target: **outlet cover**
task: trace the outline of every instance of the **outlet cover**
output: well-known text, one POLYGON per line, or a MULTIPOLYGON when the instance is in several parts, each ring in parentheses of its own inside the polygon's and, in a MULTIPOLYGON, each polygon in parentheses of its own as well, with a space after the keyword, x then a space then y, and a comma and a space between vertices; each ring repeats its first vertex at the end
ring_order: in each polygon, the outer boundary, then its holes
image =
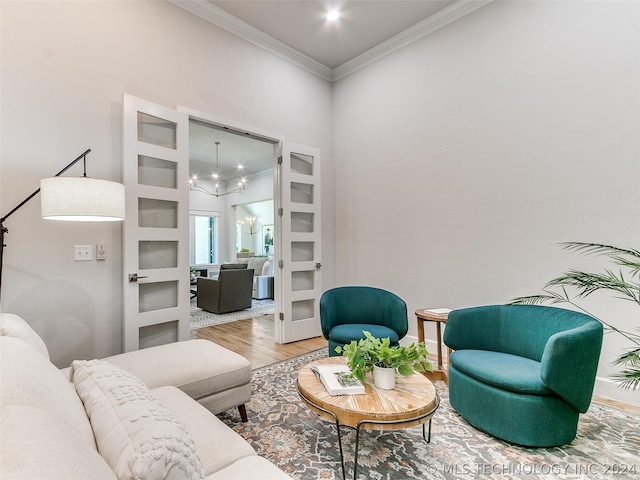
POLYGON ((89 261, 93 260, 93 250, 92 245, 75 245, 75 249, 74 260, 77 261, 89 261))

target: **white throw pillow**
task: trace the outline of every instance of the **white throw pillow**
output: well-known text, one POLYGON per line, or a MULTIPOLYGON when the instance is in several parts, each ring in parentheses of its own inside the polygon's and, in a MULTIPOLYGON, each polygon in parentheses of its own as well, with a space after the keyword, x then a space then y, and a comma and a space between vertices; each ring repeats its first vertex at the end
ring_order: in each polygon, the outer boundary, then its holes
POLYGON ((271 276, 273 275, 273 263, 269 260, 267 260, 264 264, 262 270, 262 275, 271 276))
POLYGON ((98 450, 120 480, 193 479, 204 479, 204 470, 190 435, 170 411, 160 404, 157 398, 142 382, 129 372, 105 361, 73 361, 71 375, 78 394, 82 400, 93 429, 98 450))

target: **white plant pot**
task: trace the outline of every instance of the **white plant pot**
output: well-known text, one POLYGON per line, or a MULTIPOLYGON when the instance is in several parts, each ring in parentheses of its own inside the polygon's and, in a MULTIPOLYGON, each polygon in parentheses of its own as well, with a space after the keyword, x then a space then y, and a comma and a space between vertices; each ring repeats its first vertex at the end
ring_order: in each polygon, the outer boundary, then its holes
POLYGON ((396 373, 394 368, 386 368, 374 366, 374 383, 376 387, 387 390, 395 388, 395 373, 396 373))

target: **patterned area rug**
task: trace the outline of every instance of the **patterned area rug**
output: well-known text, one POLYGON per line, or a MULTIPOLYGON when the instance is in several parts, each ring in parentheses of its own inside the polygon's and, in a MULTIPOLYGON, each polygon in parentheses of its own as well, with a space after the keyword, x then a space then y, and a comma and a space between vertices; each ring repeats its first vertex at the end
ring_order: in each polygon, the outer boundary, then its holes
POLYGON ((251 318, 274 313, 274 300, 252 300, 252 307, 242 310, 225 314, 216 314, 205 311, 196 306, 196 299, 191 299, 190 312, 190 323, 191 329, 196 329, 208 326, 221 324, 244 319, 251 318))
MULTIPOLYGON (((473 428, 454 412, 449 405, 446 384, 435 381, 441 400, 440 407, 433 418, 431 444, 423 441, 421 427, 386 432, 366 431, 361 436, 358 464, 358 478, 363 479, 459 479, 480 478, 503 479, 535 479, 640 478, 640 419, 637 415, 599 404, 592 404, 588 412, 580 417, 578 437, 569 445, 554 448, 530 449, 511 445, 496 439, 473 428)), ((298 369, 313 360, 326 356, 326 348, 254 371, 252 400, 247 406, 249 422, 242 423, 235 409, 223 414, 219 417, 250 442, 259 454, 273 462, 296 480, 342 479, 335 425, 307 409, 298 397, 295 386, 298 369)), ((356 433, 346 427, 342 432, 348 478, 353 478, 353 449, 356 433)))

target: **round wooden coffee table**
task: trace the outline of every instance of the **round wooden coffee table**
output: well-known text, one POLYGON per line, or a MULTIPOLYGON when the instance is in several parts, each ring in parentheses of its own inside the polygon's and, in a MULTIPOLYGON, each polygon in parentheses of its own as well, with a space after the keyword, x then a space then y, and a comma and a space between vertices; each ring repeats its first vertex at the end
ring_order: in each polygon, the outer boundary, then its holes
POLYGON ((396 375, 396 387, 392 390, 379 389, 373 385, 373 380, 368 377, 365 386, 365 394, 334 396, 329 395, 325 388, 310 367, 316 364, 346 364, 345 357, 330 357, 312 362, 301 369, 298 375, 297 384, 298 393, 305 404, 313 411, 326 418, 333 420, 336 424, 343 474, 343 479, 346 477, 340 427, 344 426, 356 429, 354 461, 354 479, 357 479, 357 469, 359 434, 362 428, 368 429, 389 430, 419 425, 423 426, 423 438, 429 443, 431 432, 431 420, 439 404, 439 397, 432 382, 419 373, 408 377, 396 375), (428 421, 429 430, 428 437, 425 431, 425 425, 428 421))

